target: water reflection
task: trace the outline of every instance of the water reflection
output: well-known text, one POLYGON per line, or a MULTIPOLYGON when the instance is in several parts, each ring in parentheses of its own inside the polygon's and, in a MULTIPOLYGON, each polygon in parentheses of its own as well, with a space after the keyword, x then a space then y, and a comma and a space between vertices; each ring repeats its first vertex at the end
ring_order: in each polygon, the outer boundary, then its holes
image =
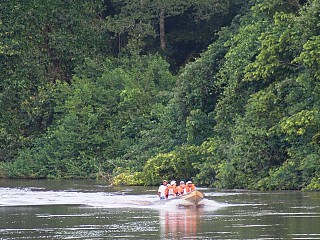
POLYGON ((162 239, 182 239, 186 238, 191 239, 197 239, 198 230, 199 222, 199 218, 202 214, 202 210, 198 208, 184 208, 182 209, 173 209, 161 210, 159 214, 160 216, 161 233, 162 239))

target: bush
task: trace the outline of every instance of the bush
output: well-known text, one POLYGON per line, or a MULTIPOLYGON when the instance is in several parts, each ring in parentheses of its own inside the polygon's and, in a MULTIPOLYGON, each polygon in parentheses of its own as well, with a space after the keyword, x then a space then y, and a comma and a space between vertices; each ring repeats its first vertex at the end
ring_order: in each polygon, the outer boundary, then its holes
POLYGON ((195 180, 199 170, 197 167, 202 160, 203 156, 199 152, 199 148, 196 146, 182 146, 171 152, 163 154, 159 154, 148 160, 144 168, 145 176, 146 180, 146 184, 151 185, 156 185, 164 179, 173 180, 187 180, 191 179, 195 180))
POLYGON ((112 185, 117 186, 140 186, 145 185, 144 173, 142 172, 136 172, 132 173, 128 171, 126 172, 120 173, 119 175, 115 176, 112 182, 112 185))
POLYGON ((311 180, 311 183, 303 190, 314 191, 320 191, 320 177, 319 175, 315 177, 311 180))

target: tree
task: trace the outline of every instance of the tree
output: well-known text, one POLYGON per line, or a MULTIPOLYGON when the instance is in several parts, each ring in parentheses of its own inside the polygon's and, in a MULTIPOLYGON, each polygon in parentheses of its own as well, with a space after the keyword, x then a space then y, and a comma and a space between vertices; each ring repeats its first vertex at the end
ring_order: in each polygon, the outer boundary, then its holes
POLYGON ((165 18, 183 13, 186 9, 188 5, 188 1, 164 1, 136 0, 132 1, 124 0, 119 0, 114 3, 114 8, 119 8, 119 12, 113 16, 108 16, 107 19, 108 25, 110 30, 120 35, 128 33, 129 37, 129 47, 135 49, 141 50, 144 44, 143 40, 149 36, 154 36, 156 31, 155 21, 159 24, 160 34, 160 49, 166 49, 165 26, 165 18))
POLYGON ((54 104, 52 94, 56 80, 70 82, 75 67, 82 64, 85 58, 90 57, 98 58, 105 55, 110 50, 106 42, 106 30, 100 17, 101 1, 97 0, 87 1, 41 1, 37 0, 29 1, 12 0, 14 1, 1 1, 0 5, 3 39, 8 44, 4 49, 7 53, 0 61, 1 94, 0 99, 0 105, 2 116, 0 121, 2 132, 0 136, 1 146, 1 160, 10 161, 14 160, 19 149, 30 146, 34 139, 45 132, 54 119, 53 112, 54 104))
POLYGON ((215 39, 215 32, 222 26, 228 23, 245 2, 212 0, 198 1, 184 0, 186 1, 165 1, 137 0, 133 1, 123 0, 118 0, 113 2, 113 13, 107 17, 107 25, 109 30, 115 34, 115 37, 118 41, 118 51, 131 51, 145 53, 159 51, 169 58, 172 65, 171 69, 177 70, 177 68, 189 61, 215 39))
POLYGON ((157 115, 151 113, 156 105, 167 104, 167 92, 174 83, 174 79, 168 70, 168 66, 158 55, 145 57, 128 58, 107 60, 102 62, 89 61, 80 68, 76 69, 77 74, 73 77, 71 85, 62 82, 58 82, 53 95, 55 106, 54 111, 56 116, 55 120, 46 133, 33 142, 32 146, 21 151, 17 159, 10 168, 9 175, 13 177, 71 178, 109 177, 113 171, 121 167, 130 167, 136 170, 141 170, 147 158, 151 156, 154 150, 144 149, 145 154, 141 156, 141 151, 135 151, 146 144, 141 132, 156 127, 157 115), (20 168, 25 163, 29 168, 20 168))
MULTIPOLYGON (((317 186, 318 172, 315 161, 315 157, 318 153, 318 148, 315 144, 310 142, 316 132, 314 127, 317 126, 317 103, 305 101, 315 93, 309 87, 311 82, 312 89, 317 88, 315 82, 311 80, 310 70, 299 65, 297 59, 301 60, 306 44, 310 36, 318 31, 313 22, 317 21, 313 15, 316 11, 319 1, 314 1, 311 5, 307 4, 299 13, 297 8, 287 8, 273 9, 272 15, 263 15, 268 19, 270 25, 261 32, 259 39, 261 45, 257 51, 256 59, 248 63, 238 85, 251 83, 251 93, 237 90, 230 92, 244 99, 242 109, 240 104, 238 109, 230 112, 236 114, 233 118, 234 124, 228 127, 231 141, 227 140, 228 149, 217 175, 222 187, 258 188, 269 189, 300 189, 309 184, 313 178, 312 188, 317 186), (313 16, 306 19, 307 12, 313 16)), ((256 6, 253 10, 269 8, 270 1, 256 6)), ((262 14, 257 10, 254 14, 262 14)), ((229 102, 225 107, 231 107, 229 102)), ((217 118, 218 126, 220 122, 217 118)), ((271 1, 275 3, 280 1, 271 1)))

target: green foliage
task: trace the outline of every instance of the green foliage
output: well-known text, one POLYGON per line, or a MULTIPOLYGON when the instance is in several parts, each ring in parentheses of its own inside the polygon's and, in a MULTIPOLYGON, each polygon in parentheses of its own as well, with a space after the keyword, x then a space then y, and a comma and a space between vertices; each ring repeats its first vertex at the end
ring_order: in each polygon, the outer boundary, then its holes
POLYGON ((320 0, 305 1, 277 0, 241 1, 237 0, 223 1, 212 0, 200 1, 130 1, 126 0, 108 1, 36 1, 23 2, 14 0, 1 2, 0 41, 0 146, 0 177, 36 178, 112 178, 115 185, 156 185, 164 179, 186 180, 191 179, 198 184, 222 188, 241 188, 267 190, 284 189, 319 190, 320 162, 320 117, 319 26, 320 0), (185 65, 175 77, 169 70, 181 65, 185 65), (194 57, 210 43, 210 45, 198 58, 194 57), (162 57, 154 52, 161 52, 168 60, 162 57), (159 51, 159 38, 163 49, 159 51), (110 56, 117 53, 118 57, 110 56))
POLYGON ((195 110, 192 110, 186 120, 186 130, 188 135, 187 138, 187 143, 191 145, 199 145, 210 136, 211 136, 213 130, 213 126, 214 120, 212 114, 208 116, 199 109, 195 110))
POLYGON ((75 67, 83 62, 86 57, 93 57, 97 58, 105 55, 109 51, 105 42, 106 32, 102 22, 98 20, 99 11, 97 11, 101 6, 101 1, 47 1, 24 1, 15 0, 11 1, 0 1, 1 21, 0 30, 1 36, 0 45, 4 44, 1 49, 0 67, 0 87, 1 91, 0 100, 1 117, 0 122, 0 140, 1 146, 0 161, 12 161, 16 158, 18 150, 31 146, 32 142, 45 132, 54 119, 53 112, 55 104, 52 97, 56 81, 60 80, 69 82, 75 67))
POLYGON ((283 0, 258 0, 253 9, 255 12, 263 15, 272 17, 272 16, 278 12, 294 12, 298 11, 301 6, 300 5, 299 1, 283 0))
MULTIPOLYGON (((26 160, 25 164, 33 167, 24 169, 23 173, 16 172, 14 168, 10 174, 17 177, 28 176, 51 178, 74 178, 99 177, 110 174, 114 168, 118 158, 122 158, 130 152, 130 159, 141 157, 131 152, 128 146, 129 141, 138 142, 140 138, 140 132, 148 128, 153 124, 151 115, 152 105, 157 104, 163 104, 167 102, 165 92, 174 83, 174 79, 167 69, 168 67, 165 63, 159 64, 162 60, 158 55, 148 57, 137 57, 129 62, 128 59, 119 60, 118 64, 107 59, 103 64, 90 62, 79 71, 78 75, 73 78, 71 86, 65 83, 57 84, 53 97, 56 103, 55 111, 56 119, 54 123, 48 130, 44 136, 38 139, 31 148, 21 152, 13 167, 18 169, 22 166, 17 164, 26 160)), ((137 164, 141 161, 141 167, 145 161, 136 159, 133 164, 137 164)))
POLYGON ((247 1, 229 0, 224 1, 214 0, 199 1, 189 0, 178 0, 174 1, 166 0, 146 0, 142 1, 138 0, 118 0, 111 2, 110 7, 112 9, 111 14, 106 17, 107 27, 113 34, 114 43, 117 47, 116 51, 119 53, 125 52, 138 53, 152 53, 161 51, 167 58, 171 65, 171 69, 178 71, 180 67, 196 56, 212 42, 216 38, 215 33, 219 30, 221 26, 228 24, 241 6, 245 5, 247 1))
POLYGON ((215 186, 227 188, 293 189, 302 189, 318 174, 319 170, 314 167, 318 161, 315 156, 318 156, 318 145, 310 142, 318 132, 318 112, 319 102, 314 89, 318 89, 318 83, 311 80, 315 73, 315 68, 310 67, 317 61, 302 60, 303 57, 312 57, 308 52, 314 49, 308 39, 315 39, 311 36, 318 31, 314 24, 316 10, 319 5, 318 1, 314 1, 301 10, 301 15, 297 15, 297 6, 291 7, 282 1, 262 1, 253 8, 255 15, 248 15, 243 18, 237 33, 226 42, 230 47, 225 56, 225 62, 219 70, 220 80, 219 84, 224 87, 215 109, 216 113, 216 125, 214 129, 217 134, 214 138, 220 144, 212 155, 212 159, 206 161, 206 169, 215 169, 215 186), (308 23, 306 23, 306 15, 312 15, 308 23), (302 71, 299 63, 304 63, 304 68, 302 71), (219 166, 209 168, 210 163, 219 166), (253 24, 251 19, 258 19, 253 24), (213 161, 219 156, 218 162, 213 161), (283 4, 282 7, 274 7, 283 4))
POLYGON ((199 155, 199 161, 194 163, 193 166, 198 172, 195 178, 194 178, 196 182, 200 185, 205 186, 213 186, 216 181, 219 168, 219 164, 221 157, 222 159, 221 152, 220 153, 218 149, 219 149, 221 143, 215 138, 210 138, 205 141, 199 146, 194 148, 197 150, 197 154, 199 155))
POLYGON ((236 118, 240 116, 245 112, 243 107, 251 94, 263 87, 262 83, 255 83, 244 81, 244 77, 250 69, 246 67, 253 62, 260 46, 260 42, 257 41, 262 31, 268 29, 269 21, 261 21, 249 13, 235 22, 234 31, 224 44, 228 49, 225 55, 223 64, 219 69, 217 76, 218 80, 216 84, 222 88, 220 97, 214 111, 217 124, 214 129, 220 134, 227 138, 230 137, 231 130, 235 124, 236 118), (252 22, 252 18, 257 20, 252 22))
POLYGON ((8 170, 8 163, 2 162, 0 162, 0 178, 5 178, 9 177, 7 176, 8 170))
POLYGON ((320 191, 320 177, 318 176, 314 177, 311 181, 311 182, 305 189, 305 190, 314 191, 320 191))
POLYGON ((271 169, 269 175, 270 173, 270 177, 263 179, 258 182, 257 187, 262 190, 275 190, 273 189, 282 190, 287 190, 300 189, 299 182, 301 182, 300 175, 298 171, 297 173, 297 166, 295 162, 291 160, 289 160, 286 162, 280 167, 276 169, 271 169))
POLYGON ((198 147, 192 146, 182 146, 171 152, 157 155, 149 159, 145 165, 143 171, 145 175, 146 183, 150 185, 156 185, 160 183, 164 179, 171 179, 180 180, 195 179, 198 172, 197 168, 194 166, 201 162, 202 157, 198 150, 198 147))
POLYGON ((140 186, 145 185, 145 177, 143 172, 137 172, 131 173, 131 172, 127 170, 118 174, 114 177, 112 181, 112 185, 117 186, 140 186))

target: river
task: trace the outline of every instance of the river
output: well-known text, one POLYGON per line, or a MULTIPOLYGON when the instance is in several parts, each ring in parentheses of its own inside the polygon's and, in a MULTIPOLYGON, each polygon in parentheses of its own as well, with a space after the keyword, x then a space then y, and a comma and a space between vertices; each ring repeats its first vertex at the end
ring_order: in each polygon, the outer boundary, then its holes
POLYGON ((320 239, 320 193, 311 192, 285 191, 262 192, 238 190, 220 190, 208 188, 199 188, 205 195, 203 207, 196 209, 178 207, 176 201, 160 201, 156 195, 157 187, 112 187, 102 182, 92 181, 80 181, 64 180, 60 181, 46 180, 0 180, 0 240, 23 239, 128 239, 148 240, 157 239, 277 239, 320 239))

